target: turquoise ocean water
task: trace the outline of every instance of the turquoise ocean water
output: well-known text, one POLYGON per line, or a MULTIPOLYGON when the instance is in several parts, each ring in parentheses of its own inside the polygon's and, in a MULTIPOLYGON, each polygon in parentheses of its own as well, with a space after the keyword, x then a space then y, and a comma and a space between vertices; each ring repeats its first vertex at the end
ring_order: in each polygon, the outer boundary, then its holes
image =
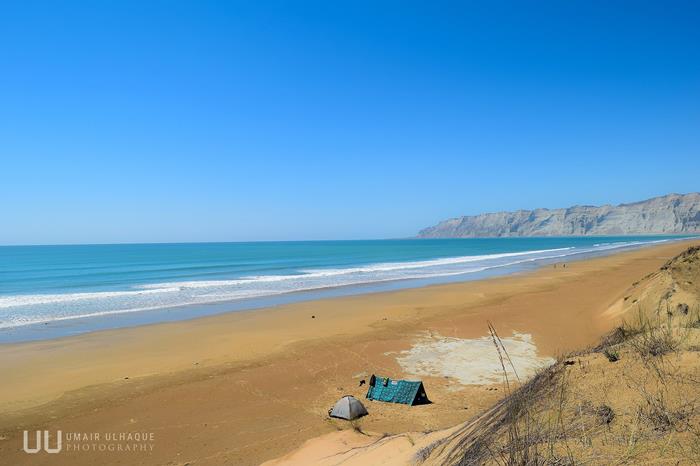
POLYGON ((99 329, 192 317, 229 310, 245 309, 324 296, 375 291, 434 283, 467 280, 522 270, 553 262, 567 261, 677 239, 673 237, 581 237, 575 238, 523 238, 281 242, 47 246, 0 246, 0 342, 53 337, 99 329))

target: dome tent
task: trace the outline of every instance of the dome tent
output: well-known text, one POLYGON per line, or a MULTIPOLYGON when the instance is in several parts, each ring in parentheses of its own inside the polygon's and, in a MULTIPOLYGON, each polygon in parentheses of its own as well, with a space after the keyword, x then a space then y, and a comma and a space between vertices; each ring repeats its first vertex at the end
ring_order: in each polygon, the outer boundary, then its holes
POLYGON ((329 412, 329 416, 337 418, 351 420, 361 417, 368 414, 367 410, 359 400, 352 396, 346 395, 339 400, 329 412))

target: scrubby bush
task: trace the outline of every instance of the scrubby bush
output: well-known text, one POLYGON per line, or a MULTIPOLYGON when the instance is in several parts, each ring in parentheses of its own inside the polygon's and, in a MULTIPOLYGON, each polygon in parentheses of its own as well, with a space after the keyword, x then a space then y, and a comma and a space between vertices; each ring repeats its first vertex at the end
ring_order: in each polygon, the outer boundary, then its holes
POLYGON ((608 348, 604 349, 603 353, 607 359, 611 362, 615 362, 619 360, 619 352, 615 349, 611 348, 608 348))

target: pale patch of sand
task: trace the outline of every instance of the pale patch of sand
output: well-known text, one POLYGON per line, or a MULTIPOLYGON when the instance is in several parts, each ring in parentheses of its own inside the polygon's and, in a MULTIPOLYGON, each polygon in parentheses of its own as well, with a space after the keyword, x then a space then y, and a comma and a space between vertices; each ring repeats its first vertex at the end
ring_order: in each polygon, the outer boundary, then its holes
MULTIPOLYGON (((420 376, 450 377, 465 385, 483 385, 503 382, 503 367, 493 340, 490 336, 473 339, 463 339, 443 336, 439 334, 427 333, 419 338, 409 350, 400 352, 396 359, 405 372, 420 376)), ((531 335, 513 332, 512 336, 501 339, 518 377, 526 380, 540 369, 548 366, 555 362, 553 358, 539 356, 531 335)), ((515 380, 516 376, 510 364, 505 360, 506 370, 510 379, 515 380)))

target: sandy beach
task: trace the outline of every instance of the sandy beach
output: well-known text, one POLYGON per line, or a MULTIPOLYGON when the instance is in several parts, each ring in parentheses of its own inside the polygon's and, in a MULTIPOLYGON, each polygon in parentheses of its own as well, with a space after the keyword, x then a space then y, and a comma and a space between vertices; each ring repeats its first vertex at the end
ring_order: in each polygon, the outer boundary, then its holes
POLYGON ((478 281, 289 304, 265 310, 231 313, 187 321, 97 332, 63 339, 0 346, 0 369, 4 377, 0 389, 0 464, 194 464, 198 465, 255 464, 281 456, 310 438, 349 427, 348 423, 327 418, 327 410, 344 393, 363 398, 366 388, 358 384, 373 373, 395 377, 421 378, 433 403, 419 408, 368 402, 369 415, 358 422, 363 430, 390 433, 432 430, 452 426, 481 412, 500 397, 498 382, 489 378, 489 366, 468 365, 491 350, 483 339, 487 334, 487 319, 520 353, 523 366, 543 364, 561 354, 590 345, 617 323, 620 317, 613 311, 631 285, 698 240, 649 247, 606 257, 551 266, 529 273, 478 281), (23 453, 22 431, 39 429, 68 432, 137 432, 153 434, 152 451, 64 451, 57 455, 23 453), (454 363, 438 364, 452 354, 462 355, 463 371, 454 363), (428 369, 417 367, 426 358, 435 361, 428 369))

